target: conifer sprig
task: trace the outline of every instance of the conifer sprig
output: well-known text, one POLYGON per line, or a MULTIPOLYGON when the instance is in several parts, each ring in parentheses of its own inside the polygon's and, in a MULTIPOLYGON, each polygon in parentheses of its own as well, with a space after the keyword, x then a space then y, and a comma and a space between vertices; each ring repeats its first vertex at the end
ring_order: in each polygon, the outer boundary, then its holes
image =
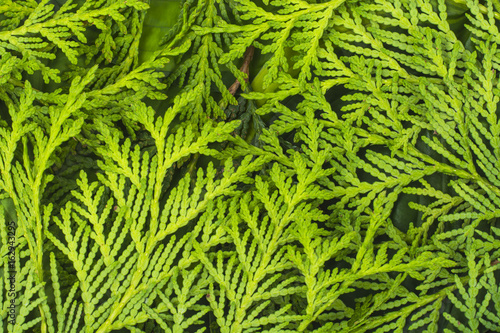
POLYGON ((395 0, 307 2, 301 1, 181 1, 177 23, 167 31, 156 51, 141 57, 148 4, 139 0, 73 1, 56 0, 0 2, 0 332, 204 332, 493 332, 500 331, 498 294, 500 193, 500 155, 498 23, 500 8, 495 1, 395 0))

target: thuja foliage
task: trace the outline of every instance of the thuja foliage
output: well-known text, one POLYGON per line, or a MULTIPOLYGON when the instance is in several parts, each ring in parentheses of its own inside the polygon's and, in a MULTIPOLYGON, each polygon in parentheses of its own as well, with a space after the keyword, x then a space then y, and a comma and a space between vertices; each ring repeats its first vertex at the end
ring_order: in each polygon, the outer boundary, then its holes
POLYGON ((500 122, 499 118, 500 4, 497 0, 372 0, 368 1, 320 0, 191 0, 166 2, 133 0, 0 0, 0 332, 483 332, 500 332, 500 122))

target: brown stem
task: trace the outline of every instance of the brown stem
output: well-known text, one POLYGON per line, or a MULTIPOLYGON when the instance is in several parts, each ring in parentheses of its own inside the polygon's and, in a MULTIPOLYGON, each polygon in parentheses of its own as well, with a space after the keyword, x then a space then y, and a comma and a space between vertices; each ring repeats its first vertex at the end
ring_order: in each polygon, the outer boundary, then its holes
MULTIPOLYGON (((249 46, 246 51, 244 57, 244 61, 240 69, 243 73, 247 74, 247 78, 245 80, 248 84, 249 78, 249 66, 254 54, 254 46, 249 46)), ((228 90, 234 96, 241 83, 240 83, 238 79, 236 79, 236 81, 232 84, 228 90)))

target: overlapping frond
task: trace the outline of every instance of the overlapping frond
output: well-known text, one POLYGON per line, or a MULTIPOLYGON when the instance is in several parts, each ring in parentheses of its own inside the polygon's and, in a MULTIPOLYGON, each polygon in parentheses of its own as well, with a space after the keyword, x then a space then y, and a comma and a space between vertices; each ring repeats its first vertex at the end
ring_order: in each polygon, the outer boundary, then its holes
POLYGON ((228 332, 495 332, 500 330, 498 277, 500 249, 500 153, 498 24, 500 7, 496 1, 394 0, 352 1, 182 1, 179 20, 163 39, 156 52, 139 62, 138 48, 147 4, 141 1, 7 1, 0 1, 0 138, 0 299, 2 320, 9 320, 9 303, 15 306, 15 322, 0 325, 0 330, 63 332, 196 332, 211 331, 228 332), (249 89, 246 73, 252 48, 264 63, 249 89), (61 76, 52 59, 61 54, 72 64, 61 76), (238 100, 229 84, 237 78, 244 91, 238 100), (165 109, 151 107, 153 99, 164 99, 170 93, 165 109), (157 71, 173 59, 178 66, 162 73, 157 71), (456 30, 457 23, 465 26, 466 32, 456 30))

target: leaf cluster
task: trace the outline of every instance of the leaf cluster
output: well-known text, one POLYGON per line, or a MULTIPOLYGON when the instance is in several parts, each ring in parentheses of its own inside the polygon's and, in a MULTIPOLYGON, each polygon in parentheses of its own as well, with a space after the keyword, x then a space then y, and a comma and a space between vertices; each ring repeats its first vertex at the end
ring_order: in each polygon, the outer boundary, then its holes
POLYGON ((0 0, 0 295, 1 332, 499 332, 500 184, 499 57, 499 2, 427 0, 316 1, 180 1, 177 19, 150 57, 140 57, 149 5, 139 0, 37 1, 0 0), (247 49, 254 47, 256 55, 248 75, 239 69, 248 64, 247 49), (231 87, 235 79, 241 84, 241 94, 231 87))

